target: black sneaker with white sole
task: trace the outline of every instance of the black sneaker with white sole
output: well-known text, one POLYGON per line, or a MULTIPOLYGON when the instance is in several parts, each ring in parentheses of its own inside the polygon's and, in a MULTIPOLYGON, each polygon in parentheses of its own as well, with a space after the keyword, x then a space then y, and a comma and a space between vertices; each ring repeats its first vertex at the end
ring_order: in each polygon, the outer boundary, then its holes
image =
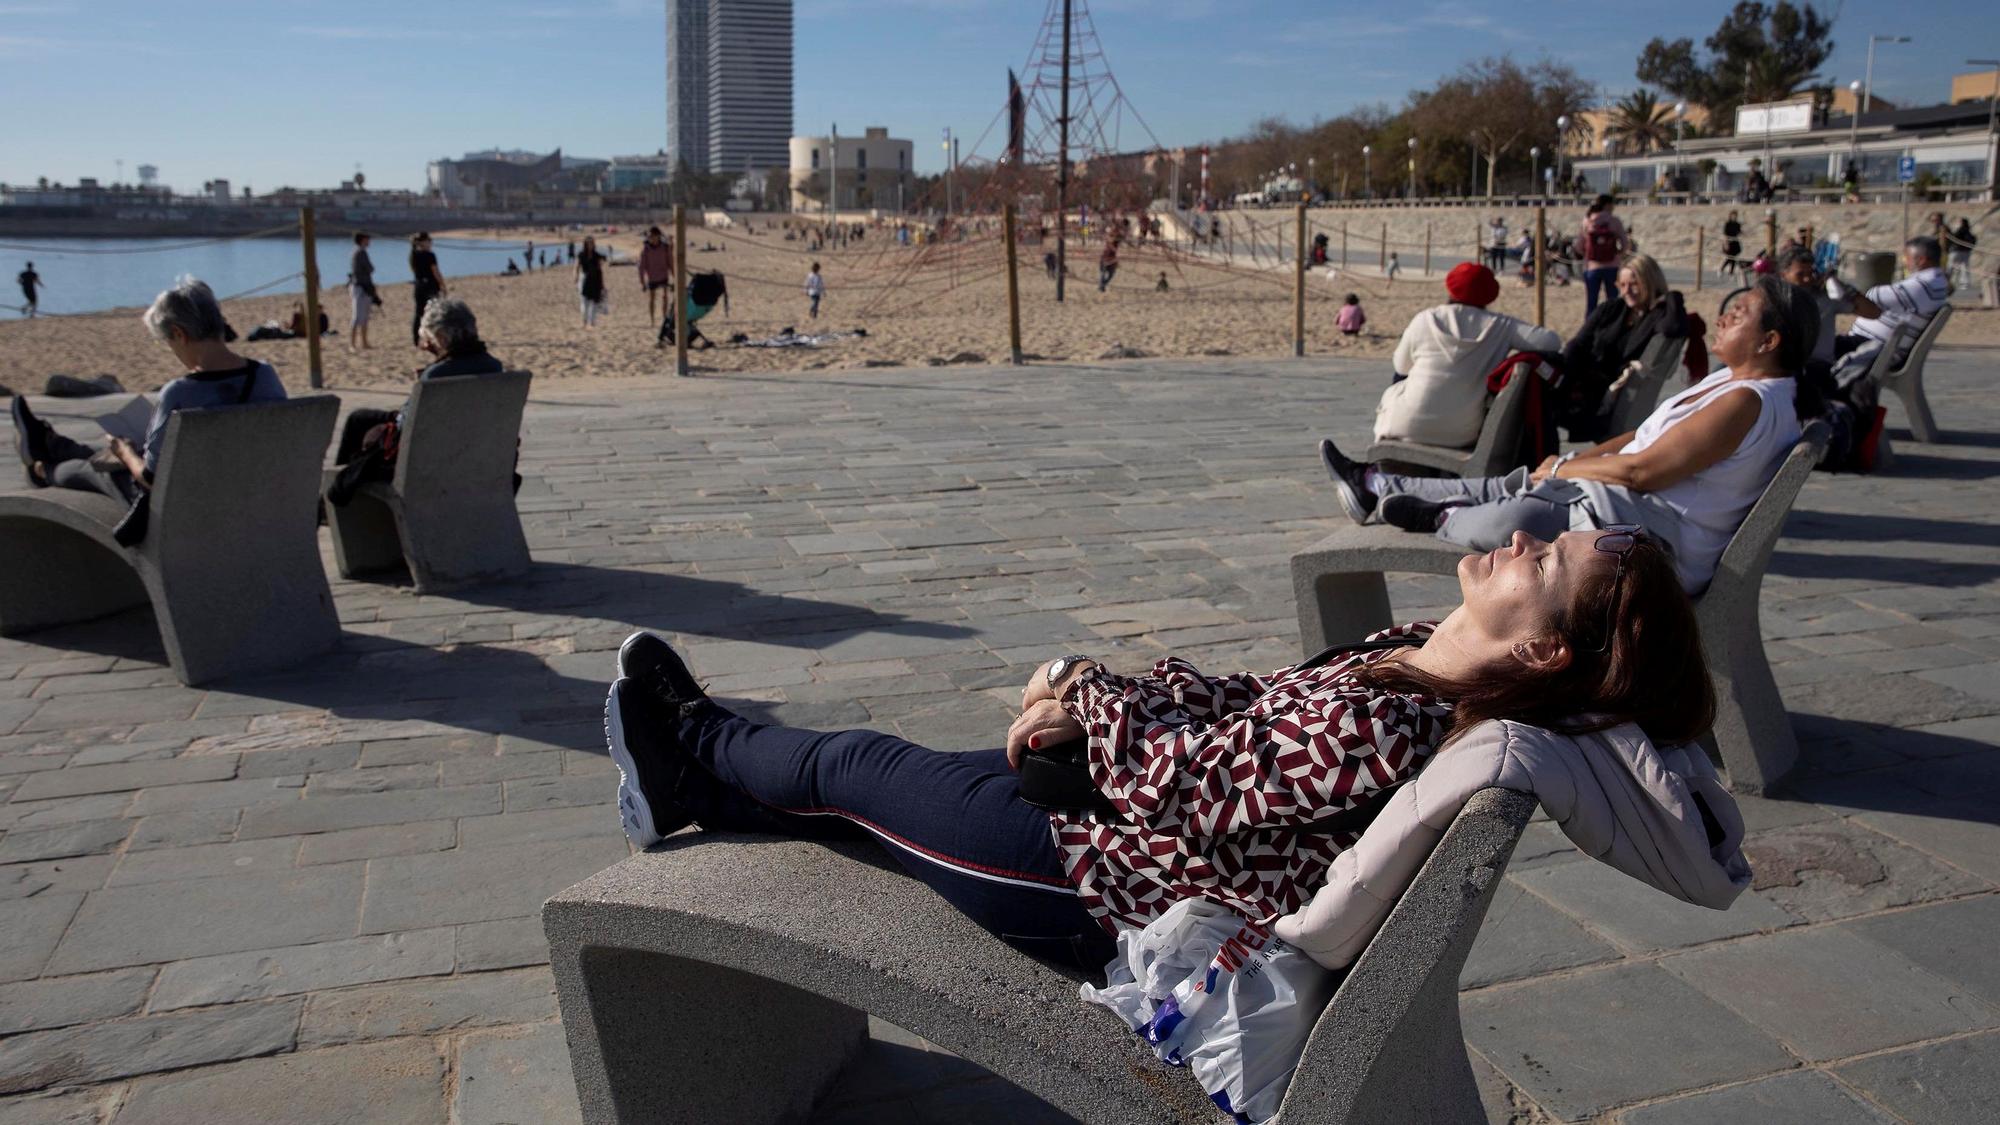
POLYGON ((638 848, 647 848, 691 823, 693 819, 677 795, 687 780, 687 771, 699 768, 680 746, 670 714, 638 681, 622 677, 613 683, 607 697, 604 722, 608 750, 620 773, 617 800, 621 823, 628 839, 638 848))
POLYGON ((708 700, 706 693, 679 656, 665 640, 654 633, 639 631, 632 634, 622 643, 618 656, 618 676, 632 681, 677 715, 683 715, 695 706, 708 700))
POLYGON ((1376 509, 1378 498, 1366 485, 1367 465, 1352 460, 1343 455, 1331 439, 1322 439, 1319 444, 1319 451, 1322 462, 1335 486, 1342 506, 1348 516, 1357 524, 1365 524, 1376 509))
POLYGON ((1408 532, 1434 533, 1440 526, 1443 515, 1452 505, 1423 499, 1415 495, 1398 493, 1382 498, 1379 509, 1381 517, 1384 522, 1408 532))

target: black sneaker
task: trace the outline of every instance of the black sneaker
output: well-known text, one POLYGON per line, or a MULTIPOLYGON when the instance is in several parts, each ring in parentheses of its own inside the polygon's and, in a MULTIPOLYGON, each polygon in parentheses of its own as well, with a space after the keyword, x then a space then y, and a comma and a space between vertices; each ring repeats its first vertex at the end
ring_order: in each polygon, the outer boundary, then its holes
POLYGON ((653 633, 638 630, 622 643, 618 656, 618 674, 620 678, 632 680, 678 716, 683 716, 694 707, 708 700, 706 693, 678 655, 664 639, 653 633))
POLYGON ((1381 517, 1384 522, 1408 532, 1434 533, 1439 528, 1443 515, 1451 505, 1423 499, 1415 495, 1398 493, 1382 498, 1379 508, 1381 517))
POLYGON ((33 415, 23 396, 12 396, 10 408, 17 439, 17 451, 29 475, 30 482, 38 487, 45 483, 36 479, 33 473, 33 466, 38 462, 46 463, 49 458, 46 439, 47 424, 33 415))
POLYGON ((1356 524, 1365 524, 1377 506, 1378 498, 1366 485, 1367 465, 1353 461, 1342 454, 1331 439, 1322 439, 1319 445, 1320 457, 1336 487, 1343 509, 1356 524))
POLYGON ((612 686, 605 705, 605 730, 608 749, 621 774, 616 800, 624 833, 635 847, 647 848, 691 823, 693 819, 677 796, 690 769, 698 768, 681 749, 670 722, 661 717, 664 711, 636 681, 620 677, 612 686))

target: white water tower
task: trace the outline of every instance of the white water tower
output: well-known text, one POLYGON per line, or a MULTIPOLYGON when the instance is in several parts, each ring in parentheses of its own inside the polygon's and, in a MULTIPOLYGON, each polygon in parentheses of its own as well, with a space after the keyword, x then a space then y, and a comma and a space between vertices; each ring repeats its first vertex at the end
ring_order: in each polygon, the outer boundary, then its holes
POLYGON ((158 168, 150 164, 139 164, 136 171, 141 186, 150 188, 156 185, 158 178, 158 168))

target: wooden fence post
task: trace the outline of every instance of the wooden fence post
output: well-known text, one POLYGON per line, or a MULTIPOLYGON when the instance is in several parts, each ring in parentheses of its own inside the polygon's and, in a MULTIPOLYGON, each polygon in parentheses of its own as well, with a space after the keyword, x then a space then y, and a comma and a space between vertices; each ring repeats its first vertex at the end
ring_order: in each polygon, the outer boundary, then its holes
POLYGON ((308 344, 308 373, 309 387, 316 389, 323 386, 321 339, 318 329, 319 317, 318 293, 319 277, 316 255, 316 232, 314 207, 305 205, 300 212, 300 228, 304 259, 305 310, 308 344))
POLYGON ((1306 205, 1302 202, 1297 205, 1296 213, 1294 309, 1294 357, 1302 357, 1305 353, 1305 312, 1306 262, 1306 234, 1307 212, 1306 205))
POLYGON ((1014 203, 1010 202, 1005 205, 1003 213, 1003 228, 1006 247, 1007 281, 1009 316, 1010 364, 1018 366, 1024 363, 1021 335, 1016 242, 1016 212, 1014 203))
POLYGON ((692 332, 692 325, 680 322, 688 319, 689 302, 687 297, 688 269, 685 204, 676 204, 674 210, 674 232, 675 284, 672 299, 677 305, 672 311, 675 322, 675 374, 683 377, 690 376, 688 361, 688 342, 692 332))
POLYGON ((1537 204, 1535 218, 1535 242, 1534 249, 1535 321, 1538 326, 1546 326, 1546 272, 1547 244, 1544 206, 1537 204))
POLYGON ((1703 287, 1705 267, 1705 227, 1697 227, 1696 274, 1694 282, 1694 289, 1699 292, 1703 287))

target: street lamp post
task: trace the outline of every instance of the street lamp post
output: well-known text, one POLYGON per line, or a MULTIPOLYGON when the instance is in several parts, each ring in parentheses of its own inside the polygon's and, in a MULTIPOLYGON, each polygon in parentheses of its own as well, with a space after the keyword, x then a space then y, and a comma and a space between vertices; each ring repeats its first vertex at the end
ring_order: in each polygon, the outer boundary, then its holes
POLYGON ((1859 177, 1858 148, 1858 130, 1860 97, 1865 87, 1861 80, 1852 80, 1849 85, 1849 89, 1854 98, 1855 109, 1850 113, 1850 129, 1849 162, 1854 165, 1859 177))
POLYGON ((1372 146, 1364 144, 1361 149, 1364 159, 1364 197, 1372 200, 1372 171, 1371 160, 1372 146))
POLYGON ((1409 187, 1408 196, 1413 202, 1416 197, 1416 170, 1415 159, 1418 142, 1416 138, 1410 137, 1407 143, 1409 151, 1408 169, 1409 173, 1409 187))
POLYGON ((1468 199, 1477 195, 1477 169, 1479 153, 1477 132, 1469 135, 1471 150, 1469 171, 1470 177, 1469 182, 1468 199))
POLYGON ((1688 104, 1683 100, 1675 104, 1676 119, 1675 166, 1675 188, 1680 188, 1684 174, 1682 149, 1688 104))
POLYGON ((1316 198, 1317 194, 1316 187, 1316 157, 1309 156, 1307 161, 1308 171, 1306 186, 1307 198, 1309 202, 1316 198))
POLYGON ((1530 150, 1531 160, 1531 175, 1530 187, 1533 192, 1540 183, 1539 164, 1539 157, 1540 151, 1539 146, 1531 146, 1530 150))
POLYGON ((2000 200, 2000 175, 1996 175, 1996 166, 2000 161, 1992 151, 1996 129, 2000 129, 2000 59, 1968 59, 1965 64, 1975 66, 1990 66, 1994 68, 1993 83, 1989 91, 1989 166, 1988 170, 1989 188, 1989 200, 2000 200))
POLYGON ((1912 41, 1908 36, 1871 35, 1869 39, 1865 75, 1861 102, 1858 112, 1866 113, 1872 101, 1872 73, 1875 44, 1879 43, 1906 44, 1912 41))
POLYGON ((1563 171, 1567 132, 1570 124, 1570 118, 1566 115, 1559 115, 1556 121, 1557 137, 1556 155, 1558 160, 1556 168, 1556 180, 1561 183, 1565 179, 1563 171))
POLYGON ((1603 139, 1601 147, 1610 162, 1610 169, 1607 187, 1607 194, 1615 194, 1618 187, 1618 171, 1615 139, 1607 137, 1603 139))

